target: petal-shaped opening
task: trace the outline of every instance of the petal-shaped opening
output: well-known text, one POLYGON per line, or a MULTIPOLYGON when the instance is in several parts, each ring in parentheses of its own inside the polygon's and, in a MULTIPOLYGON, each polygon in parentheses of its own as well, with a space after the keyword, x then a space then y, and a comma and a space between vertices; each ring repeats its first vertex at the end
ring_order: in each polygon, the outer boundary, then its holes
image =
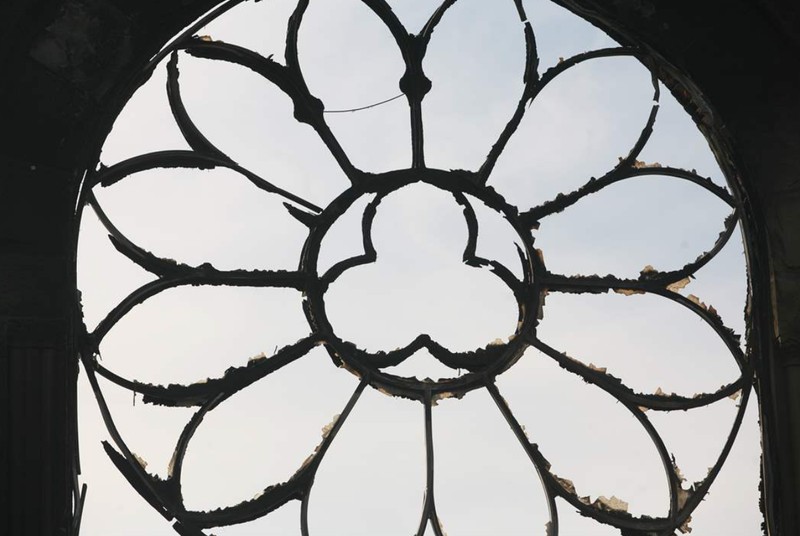
POLYGON ((314 536, 373 536, 377 534, 388 536, 405 536, 415 534, 421 519, 425 487, 426 470, 423 407, 417 403, 385 395, 368 387, 339 432, 321 463, 309 500, 308 515, 309 535, 314 536))
POLYGON ((243 2, 214 20, 196 32, 197 35, 207 36, 215 40, 237 45, 248 49, 279 62, 283 64, 288 21, 297 4, 297 0, 268 0, 270 1, 243 2))
POLYGON ((207 414, 188 446, 182 474, 182 487, 186 507, 191 510, 206 510, 233 505, 256 496, 272 485, 287 481, 321 442, 324 427, 342 410, 356 385, 355 378, 345 370, 335 367, 324 349, 318 348, 305 356, 240 391, 207 414))
POLYGON ((483 536, 489 534, 519 535, 528 534, 544 534, 546 525, 550 521, 547 499, 536 469, 487 391, 480 389, 468 393, 462 400, 450 399, 441 401, 432 411, 435 460, 435 492, 437 513, 450 536, 483 536))
MULTIPOLYGON (((684 481, 683 487, 687 489, 694 483, 705 479, 710 468, 716 464, 731 431, 738 411, 738 402, 728 399, 724 399, 712 404, 684 411, 663 412, 659 411, 648 412, 648 416, 663 440, 668 451, 674 456, 676 464, 684 481)), ((735 396, 740 400, 741 396, 738 392, 735 396)))
POLYGON ((301 503, 297 501, 292 501, 263 517, 247 523, 223 527, 216 527, 210 531, 215 536, 301 536, 300 517, 301 503))
POLYGON ((627 409, 606 393, 595 387, 585 384, 580 378, 561 369, 553 360, 531 349, 508 371, 497 379, 498 387, 518 420, 525 428, 531 442, 537 444, 541 452, 552 465, 550 472, 573 482, 579 497, 589 496, 591 503, 602 496, 607 498, 616 497, 628 503, 628 511, 634 515, 666 516, 669 509, 669 492, 665 470, 656 448, 642 425, 627 409))
POLYGON ((230 366, 245 366, 249 358, 263 354, 270 355, 277 349, 308 335, 308 327, 303 314, 300 293, 293 289, 270 289, 235 287, 179 287, 167 290, 135 307, 115 325, 100 345, 104 365, 123 377, 156 384, 185 383, 220 377, 230 366))
POLYGON ((451 350, 458 351, 474 350, 498 339, 506 339, 515 332, 518 320, 518 306, 511 290, 499 277, 487 270, 466 265, 463 260, 467 239, 467 228, 462 209, 449 194, 426 185, 414 185, 392 193, 378 207, 372 231, 377 258, 375 262, 348 269, 332 284, 326 295, 327 313, 338 336, 354 342, 364 349, 389 351, 406 345, 423 332, 451 350))
POLYGON ((559 61, 587 51, 611 47, 620 45, 604 32, 579 16, 550 0, 524 0, 522 1, 536 37, 537 49, 540 61, 540 72, 556 65, 559 61))
POLYGON ((719 336, 698 316, 676 303, 656 295, 584 294, 579 295, 554 293, 547 296, 543 319, 538 330, 538 338, 550 346, 585 364, 605 369, 635 391, 644 393, 671 392, 690 397, 697 393, 715 392, 722 386, 736 381, 740 373, 733 356, 719 336))
MULTIPOLYGON (((86 534, 118 534, 122 536, 138 536, 143 534, 165 536, 173 532, 166 520, 141 497, 114 465, 106 453, 101 442, 110 440, 98 406, 85 374, 81 372, 78 382, 78 405, 81 466, 80 480, 93 490, 86 494, 80 531, 86 534)), ((159 413, 157 419, 146 418, 154 428, 153 433, 139 428, 142 424, 138 416, 133 417, 136 424, 122 423, 120 430, 131 448, 149 462, 147 470, 159 474, 163 459, 162 443, 168 445, 178 437, 172 430, 172 425, 177 425, 176 430, 178 434, 188 418, 183 417, 187 410, 181 410, 171 413, 166 410, 159 413)), ((124 420, 127 413, 138 415, 142 405, 140 399, 133 408, 131 392, 100 381, 115 418, 119 415, 124 420)))
POLYGON ((722 469, 706 497, 692 515, 690 526, 695 534, 760 534, 763 515, 760 510, 761 458, 761 440, 758 419, 758 406, 752 398, 747 407, 740 432, 722 469))
POLYGON ((577 189, 592 177, 600 177, 618 164, 618 158, 627 156, 640 136, 652 109, 654 92, 650 72, 633 57, 609 57, 589 60, 570 68, 555 77, 533 101, 497 163, 489 182, 510 201, 523 210, 555 198, 557 194, 577 189))
POLYGON ((324 206, 350 184, 348 180, 331 154, 313 128, 295 120, 292 100, 274 84, 247 68, 225 62, 192 57, 181 53, 179 61, 181 94, 189 115, 206 138, 225 154, 244 167, 272 183, 319 206, 324 206))
POLYGON ((151 77, 133 94, 117 117, 110 132, 103 143, 100 161, 108 166, 138 155, 170 149, 190 149, 173 118, 165 89, 167 80, 167 60, 163 60, 155 69, 151 77))
POLYGON ((573 506, 562 499, 558 499, 557 503, 559 519, 559 535, 570 536, 574 535, 587 536, 619 536, 620 532, 618 528, 603 524, 591 518, 582 516, 573 506))
POLYGON ((490 3, 479 0, 460 0, 447 10, 433 33, 423 67, 433 86, 423 102, 426 162, 429 166, 444 169, 476 169, 480 167, 487 154, 512 116, 522 95, 525 69, 526 47, 523 26, 513 2, 490 3))
POLYGON ((168 169, 156 169, 134 174, 110 187, 96 190, 97 197, 109 218, 134 243, 160 257, 173 259, 194 266, 209 262, 219 269, 245 269, 294 270, 298 265, 302 246, 308 234, 308 228, 290 215, 283 204, 286 198, 259 190, 244 176, 229 169, 219 168, 204 171, 186 168, 168 169))
POLYGON ((359 109, 379 103, 400 95, 399 82, 405 70, 400 51, 389 30, 373 12, 361 1, 350 0, 337 3, 334 9, 327 3, 310 3, 299 31, 298 48, 300 66, 310 91, 325 104, 326 120, 356 167, 373 172, 409 167, 411 162, 411 150, 409 108, 404 97, 369 108, 347 113, 340 111, 359 109))
POLYGON ((562 212, 543 218, 536 236, 536 246, 543 251, 547 268, 554 273, 568 274, 613 274, 619 277, 636 278, 645 266, 650 265, 661 271, 677 270, 694 261, 703 253, 712 249, 719 236, 725 229, 726 218, 733 210, 713 194, 688 181, 666 176, 646 175, 618 182, 584 198, 562 212))
POLYGON ((658 117, 653 133, 644 148, 639 159, 645 162, 661 162, 678 168, 693 169, 703 177, 710 177, 717 185, 728 186, 724 176, 707 141, 689 114, 666 87, 662 85, 660 95, 658 117))
POLYGON ((107 230, 103 226, 91 208, 86 207, 82 215, 77 257, 77 286, 80 290, 81 304, 84 322, 88 329, 93 330, 106 314, 135 289, 153 280, 155 276, 147 272, 120 254, 109 239, 107 230))

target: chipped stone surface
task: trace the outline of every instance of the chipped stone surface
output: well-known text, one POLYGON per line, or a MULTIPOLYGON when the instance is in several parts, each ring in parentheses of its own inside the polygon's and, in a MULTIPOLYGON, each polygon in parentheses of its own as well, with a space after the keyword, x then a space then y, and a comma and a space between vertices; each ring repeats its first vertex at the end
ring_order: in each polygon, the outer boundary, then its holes
POLYGON ((554 475, 554 477, 557 481, 568 493, 574 495, 578 495, 574 484, 571 480, 554 475))
POLYGON ((133 457, 138 464, 144 469, 146 470, 148 463, 141 457, 135 453, 132 453, 133 457))
POLYGON ((327 438, 336 425, 336 424, 341 416, 341 414, 336 414, 333 418, 330 423, 329 423, 322 428, 322 438, 325 439, 327 438))
POLYGON ((645 291, 641 290, 627 289, 614 288, 613 291, 618 294, 620 294, 626 296, 638 295, 645 294, 645 291))
POLYGON ((622 512, 627 513, 630 504, 612 495, 609 499, 604 496, 599 497, 594 501, 593 505, 601 509, 614 512, 622 512))
POLYGON ((262 352, 262 353, 256 355, 249 358, 248 360, 248 364, 252 363, 256 363, 260 361, 264 360, 267 358, 266 354, 262 352))
POLYGON ((592 363, 589 363, 588 366, 591 370, 605 374, 607 372, 607 368, 605 367, 601 367, 597 366, 592 363))
POLYGON ((692 520, 692 516, 691 515, 687 517, 687 518, 678 528, 678 529, 682 534, 691 533, 692 531, 692 527, 691 529, 690 524, 692 520))
POLYGON ((683 289, 691 283, 691 277, 687 277, 666 286, 667 290, 674 292, 678 292, 683 289))

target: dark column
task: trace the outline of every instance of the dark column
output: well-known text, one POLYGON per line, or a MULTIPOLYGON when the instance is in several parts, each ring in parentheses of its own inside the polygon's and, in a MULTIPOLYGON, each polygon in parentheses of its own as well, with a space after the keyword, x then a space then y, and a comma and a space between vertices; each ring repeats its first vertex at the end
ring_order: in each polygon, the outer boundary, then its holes
POLYGON ((78 367, 73 337, 77 306, 74 271, 75 225, 74 211, 82 175, 93 163, 115 116, 134 88, 127 81, 172 36, 220 0, 6 0, 0 3, 0 536, 50 536, 71 534, 76 495, 77 445, 75 425, 75 392, 78 367))
POLYGON ((663 74, 686 83, 676 96, 698 119, 705 132, 715 137, 712 147, 725 168, 730 157, 738 173, 734 174, 745 208, 746 241, 754 288, 751 303, 752 332, 749 339, 756 357, 764 460, 765 511, 771 536, 793 536, 800 533, 800 58, 800 5, 783 0, 737 0, 715 1, 675 0, 558 0, 573 9, 617 29, 621 37, 648 44, 674 67, 663 74))
POLYGON ((0 236, 0 439, 0 503, 6 515, 0 517, 0 534, 12 536, 67 534, 72 508, 71 500, 74 444, 74 389, 77 370, 75 357, 69 353, 69 323, 72 292, 68 235, 71 209, 65 187, 70 185, 70 175, 42 166, 0 158, 0 236))

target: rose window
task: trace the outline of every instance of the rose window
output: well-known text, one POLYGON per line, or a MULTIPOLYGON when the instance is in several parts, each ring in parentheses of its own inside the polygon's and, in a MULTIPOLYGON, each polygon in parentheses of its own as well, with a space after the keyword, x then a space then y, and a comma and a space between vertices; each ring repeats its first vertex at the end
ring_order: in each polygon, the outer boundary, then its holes
MULTIPOLYGON (((429 62, 449 21, 467 18, 468 0, 444 1, 416 31, 383 0, 355 2, 374 22, 374 33, 391 36, 395 64, 355 69, 353 77, 378 75, 400 65, 389 82, 402 94, 344 109, 332 109, 304 60, 304 37, 340 23, 335 8, 304 0, 284 10, 283 58, 201 32, 237 12, 239 2, 224 3, 170 42, 141 72, 134 87, 163 72, 166 102, 185 146, 146 151, 89 172, 83 186, 83 204, 94 211, 119 256, 149 274, 83 334, 81 359, 110 436, 103 449, 129 485, 181 535, 230 534, 223 529, 277 517, 290 504, 298 505, 297 534, 324 534, 326 523, 314 521, 315 498, 344 492, 324 473, 346 466, 329 460, 344 435, 353 416, 372 404, 399 404, 418 412, 419 472, 416 509, 384 504, 388 520, 396 514, 405 533, 442 535, 476 513, 465 497, 442 499, 438 470, 449 462, 434 455, 440 411, 485 401, 494 406, 474 416, 465 408, 466 422, 491 421, 467 447, 480 450, 503 428, 528 467, 498 478, 493 526, 505 534, 569 534, 562 521, 566 509, 625 536, 687 533, 731 450, 745 414, 753 372, 739 338, 714 308, 684 290, 721 253, 737 230, 739 203, 727 188, 693 170, 642 160, 657 127, 663 92, 659 59, 639 45, 603 46, 541 66, 530 3, 510 0, 503 16, 522 49, 521 86, 510 109, 490 111, 503 120, 489 143, 464 164, 439 165, 459 152, 456 131, 442 135, 444 110, 428 129, 427 103, 436 97, 437 83, 460 85, 460 81, 437 76, 429 62), (513 144, 521 128, 556 128, 558 121, 536 123, 532 109, 553 86, 588 64, 623 59, 647 71, 648 109, 625 155, 552 197, 527 188, 546 177, 514 166, 514 158, 538 147, 513 144), (247 311, 248 320, 266 333, 281 332, 282 316, 302 319, 305 332, 252 357, 224 355, 216 372, 190 381, 172 381, 169 356, 140 355, 141 363, 156 362, 163 379, 138 378, 135 365, 123 371, 106 341, 133 316, 180 290, 235 288, 256 312, 261 296, 279 296, 289 304, 274 317, 247 311), (668 260, 604 275, 582 275, 560 268, 572 257, 557 254, 566 238, 546 234, 565 216, 627 184, 668 184, 702 198, 722 217, 711 241, 688 253, 689 263, 669 265, 668 260), (581 479, 552 465, 560 453, 547 450, 543 432, 517 413, 559 415, 558 393, 544 405, 507 400, 504 376, 515 374, 549 375, 538 368, 552 366, 555 375, 578 379, 633 421, 664 479, 645 486, 660 489, 662 504, 655 510, 628 508, 637 499, 611 490, 602 495, 583 491, 581 479), (709 347, 723 348, 731 374, 705 382, 697 392, 667 392, 652 374, 619 377, 594 353, 591 360, 567 352, 560 343, 593 350, 578 300, 603 295, 630 303, 645 300, 670 308, 668 319, 697 319, 709 347), (139 181, 148 185, 148 199, 166 198, 160 177, 181 176, 193 194, 169 205, 176 214, 193 203, 209 177, 244 189, 247 208, 226 217, 255 223, 241 225, 241 236, 202 236, 197 244, 216 241, 247 256, 270 248, 241 237, 248 233, 287 243, 280 265, 270 267, 189 260, 161 246, 152 248, 138 240, 104 203, 105 196, 139 181), (324 149, 324 162, 312 151, 299 159, 312 166, 330 165, 324 173, 305 173, 276 162, 271 152, 253 167, 202 125, 199 101, 188 101, 194 84, 227 84, 213 74, 204 78, 185 65, 225 65, 268 87, 309 141, 324 149), (296 462, 283 476, 261 483, 254 497, 215 506, 189 497, 193 448, 216 450, 205 428, 217 417, 247 434, 290 435, 313 399, 327 401, 331 420, 316 446, 288 457, 296 462), (723 441, 700 478, 686 479, 670 442, 661 437, 660 416, 689 414, 726 403, 736 407, 723 441), (184 420, 176 433, 167 470, 153 472, 117 419, 106 390, 127 391, 136 409, 155 406, 184 420), (242 422, 224 407, 260 388, 276 393, 293 373, 308 386, 285 399, 252 402, 272 417, 242 422), (504 526, 504 478, 528 481, 539 504, 530 503, 531 527, 504 526), (333 118, 335 113, 366 114, 389 107, 405 115, 405 124, 374 124, 360 132, 333 118), (561 338, 548 336, 547 323, 562 314, 575 320, 561 338), (374 165, 380 159, 357 148, 366 144, 383 148, 387 162, 374 165), (399 135, 380 132, 409 130, 408 149, 392 147, 399 135), (351 385, 346 399, 327 396, 339 383, 351 385), (333 384, 311 378, 317 372, 337 375, 333 384)), ((597 250, 611 262, 627 253, 592 237, 592 229, 637 206, 622 208, 612 202, 610 208, 586 215, 587 256, 597 250)), ((221 323, 181 327, 204 341, 194 349, 235 348, 236 336, 219 346, 214 340, 221 323)), ((244 439, 226 456, 248 456, 248 468, 270 463, 271 451, 249 451, 244 439)), ((365 533, 382 533, 370 520, 369 507, 349 503, 339 517, 363 517, 365 533)), ((373 470, 402 487, 391 466, 410 455, 400 449, 373 470)), ((504 461, 487 446, 466 465, 501 467, 504 461)), ((392 436, 392 418, 371 421, 374 435, 392 436)), ((237 105, 238 81, 229 82, 227 105, 237 105)), ((169 312, 164 332, 181 322, 181 314, 169 312)), ((360 84, 333 70, 333 84, 360 84)), ((606 143, 585 130, 586 145, 606 143)), ((194 312, 208 307, 200 298, 190 303, 194 312)), ((148 220, 147 210, 137 210, 136 222, 148 220)), ((581 161, 581 151, 557 159, 581 161)), ((218 215, 204 212, 200 220, 211 221, 218 215)), ((625 353, 610 345, 602 353, 625 353)), ((252 154, 273 150, 265 143, 252 154)), ((452 533, 485 534, 457 528, 452 533)), ((687 252, 696 242, 679 243, 687 252)), ((596 449, 586 445, 585 459, 596 449)), ((606 419, 600 408, 593 419, 606 419)))

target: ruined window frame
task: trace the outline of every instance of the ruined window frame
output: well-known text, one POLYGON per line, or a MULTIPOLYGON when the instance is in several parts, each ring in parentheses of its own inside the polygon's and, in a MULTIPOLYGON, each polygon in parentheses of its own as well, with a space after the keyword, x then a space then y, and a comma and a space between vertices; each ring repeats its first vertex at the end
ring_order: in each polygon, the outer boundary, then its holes
MULTIPOLYGON (((204 384, 165 387, 140 383, 117 376, 95 359, 101 338, 133 306, 163 290, 185 284, 279 286, 313 291, 306 274, 295 272, 220 271, 208 265, 189 266, 156 257, 127 239, 109 220, 90 190, 98 184, 109 185, 134 172, 159 167, 226 167, 242 173, 267 192, 276 193, 297 204, 288 210, 311 228, 320 223, 308 211, 323 210, 276 187, 238 165, 210 143, 193 123, 181 102, 176 50, 184 50, 199 57, 236 63, 251 68, 285 91, 294 101, 296 118, 316 129, 357 189, 370 180, 352 165, 324 124, 322 104, 306 89, 297 60, 297 33, 302 19, 303 1, 289 25, 286 68, 239 47, 194 36, 198 29, 243 1, 237 0, 221 4, 164 47, 139 74, 133 86, 143 83, 153 68, 170 55, 168 91, 172 113, 192 151, 167 151, 133 158, 111 167, 89 171, 82 189, 78 212, 85 206, 93 207, 120 252, 159 279, 135 292, 109 314, 93 332, 81 334, 80 355, 116 447, 105 445, 110 458, 144 499, 168 518, 176 518, 175 530, 181 534, 200 536, 205 528, 256 518, 294 499, 305 501, 322 456, 367 384, 424 403, 428 460, 428 497, 432 497, 432 458, 431 407, 437 397, 460 396, 473 386, 477 376, 470 373, 452 383, 432 387, 380 374, 363 365, 363 357, 325 327, 326 319, 320 319, 321 331, 256 366, 242 367, 204 384), (319 448, 319 455, 287 482, 251 501, 213 512, 189 512, 182 505, 178 483, 148 475, 114 427, 95 374, 144 396, 145 401, 167 405, 196 405, 202 408, 184 431, 176 448, 176 465, 180 465, 192 434, 204 414, 221 401, 286 361, 324 340, 334 360, 356 370, 362 381, 319 448), (352 350, 352 359, 341 357, 352 350)), ((510 215, 514 207, 491 197, 482 189, 501 151, 522 119, 526 105, 557 75, 584 61, 600 57, 634 56, 652 73, 655 104, 635 145, 612 171, 574 191, 519 214, 519 227, 533 227, 546 217, 611 184, 634 176, 665 175, 697 184, 733 208, 714 247, 676 272, 643 271, 638 279, 590 276, 567 277, 549 272, 530 241, 526 252, 532 276, 514 292, 525 296, 520 304, 522 326, 536 325, 536 314, 547 291, 594 293, 612 290, 622 293, 654 293, 681 304, 705 321, 725 342, 743 373, 738 380, 715 392, 692 398, 677 395, 635 393, 614 377, 565 356, 532 336, 520 332, 517 343, 466 356, 484 363, 477 374, 493 378, 481 386, 487 388, 541 476, 550 503, 552 531, 557 534, 556 497, 561 497, 586 516, 634 534, 683 528, 709 488, 734 442, 755 379, 755 365, 713 309, 675 291, 723 248, 741 220, 746 233, 745 209, 734 181, 737 176, 733 158, 720 158, 726 178, 734 185, 732 194, 692 171, 640 163, 637 159, 652 131, 658 111, 659 81, 667 85, 685 106, 717 151, 728 156, 705 120, 699 93, 674 77, 667 65, 652 51, 641 45, 626 45, 576 55, 539 75, 534 36, 520 0, 514 0, 525 29, 527 54, 525 88, 514 115, 478 172, 437 173, 425 167, 420 103, 431 86, 421 69, 425 48, 435 26, 453 2, 446 0, 417 37, 409 35, 382 0, 366 2, 388 27, 403 52, 407 71, 400 84, 411 108, 413 163, 411 169, 392 172, 395 181, 376 198, 415 180, 411 173, 430 172, 426 180, 452 192, 465 211, 473 250, 465 253, 465 262, 508 270, 473 254, 478 230, 464 193, 476 195, 510 215), (530 441, 495 387, 493 377, 509 367, 529 345, 535 347, 581 378, 603 389, 625 405, 648 431, 670 476, 670 515, 664 519, 635 518, 614 504, 580 498, 569 481, 551 473, 546 459, 530 441), (702 406, 741 392, 742 399, 735 423, 718 462, 705 480, 692 491, 682 488, 681 474, 642 409, 679 410, 702 406), (485 364, 501 355, 495 367, 485 364)), ((423 338, 414 343, 440 354, 442 362, 470 370, 471 363, 423 338)), ((317 279, 316 285, 326 285, 346 268, 375 258, 368 246, 363 257, 348 259, 317 279)), ((436 536, 442 536, 433 502, 426 502, 419 534, 430 520, 436 536)), ((412 346, 380 357, 390 364, 418 348, 412 346)), ((365 244, 369 243, 369 230, 376 203, 365 214, 363 222, 365 244)))

